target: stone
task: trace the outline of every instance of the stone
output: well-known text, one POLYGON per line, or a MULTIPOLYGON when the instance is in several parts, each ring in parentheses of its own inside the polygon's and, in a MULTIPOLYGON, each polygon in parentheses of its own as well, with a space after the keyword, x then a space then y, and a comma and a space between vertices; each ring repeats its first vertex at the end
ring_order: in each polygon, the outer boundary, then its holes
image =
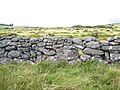
POLYGON ((67 62, 70 64, 75 64, 76 62, 76 60, 71 60, 67 62))
POLYGON ((44 42, 41 42, 37 43, 37 46, 42 47, 46 46, 45 45, 45 43, 44 42))
POLYGON ((37 56, 42 55, 42 53, 38 51, 36 52, 37 56))
POLYGON ((95 41, 96 41, 96 38, 91 36, 88 36, 82 39, 86 42, 95 41))
POLYGON ((53 43, 52 42, 48 42, 44 44, 47 46, 52 46, 53 43))
POLYGON ((18 37, 15 37, 11 39, 12 42, 16 42, 20 40, 19 39, 18 37))
POLYGON ((39 42, 39 39, 37 38, 30 38, 30 43, 35 44, 39 42))
POLYGON ((64 38, 59 38, 56 43, 57 44, 63 44, 65 40, 64 38))
POLYGON ((74 38, 72 39, 73 43, 77 44, 82 45, 82 39, 78 38, 74 38))
POLYGON ((46 53, 45 54, 50 56, 52 55, 55 55, 55 50, 50 50, 46 53))
POLYGON ((40 41, 39 40, 38 38, 30 38, 30 42, 40 41))
POLYGON ((52 49, 54 47, 52 46, 45 46, 46 49, 52 49))
POLYGON ((36 43, 35 45, 34 43, 31 48, 33 50, 35 50, 37 47, 36 43))
MULTIPOLYGON (((76 60, 77 59, 79 55, 78 50, 77 48, 70 48, 68 53, 68 57, 72 57, 73 60, 76 60)), ((66 52, 65 51, 65 53, 66 53, 66 52)))
POLYGON ((91 57, 92 60, 96 60, 100 62, 101 62, 102 58, 101 56, 97 55, 91 57))
POLYGON ((83 61, 89 60, 91 57, 90 55, 84 54, 80 56, 80 59, 83 61))
POLYGON ((30 53, 30 57, 36 57, 37 56, 35 52, 36 51, 31 50, 30 53))
POLYGON ((78 62, 82 62, 82 59, 78 58, 77 61, 78 62))
POLYGON ((0 54, 0 58, 4 58, 6 56, 4 54, 0 54))
POLYGON ((47 54, 49 50, 44 48, 38 47, 37 50, 44 53, 45 54, 47 54))
POLYGON ((31 45, 32 44, 28 43, 25 42, 21 44, 21 46, 27 48, 25 47, 30 47, 31 45))
POLYGON ((8 53, 8 57, 12 59, 14 58, 18 58, 19 57, 21 53, 18 51, 13 51, 15 50, 11 51, 8 53))
POLYGON ((25 47, 27 48, 21 47, 17 48, 18 50, 19 51, 25 51, 23 52, 27 51, 30 51, 30 47, 25 47))
POLYGON ((54 43, 53 48, 58 48, 63 47, 63 44, 55 44, 54 43))
POLYGON ((76 60, 78 57, 79 56, 78 51, 76 48, 68 48, 70 49, 62 48, 64 49, 56 50, 57 54, 57 58, 60 60, 68 61, 72 60, 76 60))
POLYGON ((114 42, 120 44, 120 39, 116 39, 118 40, 114 40, 114 42))
POLYGON ((105 53, 101 50, 88 48, 86 48, 82 51, 86 54, 93 55, 103 55, 105 53))
POLYGON ((64 41, 64 46, 71 46, 72 44, 73 43, 65 42, 64 41))
POLYGON ((109 42, 109 45, 118 45, 120 43, 114 42, 109 42))
POLYGON ((18 42, 10 42, 9 44, 10 46, 14 46, 18 45, 18 42))
POLYGON ((22 54, 21 57, 22 59, 29 60, 30 56, 26 54, 22 54))
POLYGON ((8 46, 10 42, 10 40, 4 40, 0 41, 0 48, 8 46))
POLYGON ((96 49, 96 48, 100 48, 100 44, 97 42, 92 41, 87 43, 86 42, 86 47, 96 49))
POLYGON ((114 37, 110 37, 106 40, 108 41, 111 42, 109 41, 114 41, 116 39, 114 37))
POLYGON ((39 61, 43 61, 47 60, 48 57, 45 55, 41 55, 37 56, 37 59, 35 60, 39 61))
POLYGON ((0 48, 0 55, 4 54, 5 52, 4 48, 0 48))
POLYGON ((105 46, 109 45, 109 42, 106 40, 101 40, 100 42, 101 46, 105 46))
POLYGON ((105 50, 109 50, 116 51, 120 51, 120 46, 104 46, 100 49, 105 50))
POLYGON ((75 47, 80 49, 84 49, 84 46, 76 44, 74 44, 75 47))
POLYGON ((5 47, 5 50, 12 51, 10 50, 14 50, 18 49, 14 46, 9 46, 5 47))
POLYGON ((110 59, 110 54, 107 50, 105 53, 105 59, 108 60, 110 59))
POLYGON ((47 61, 53 62, 57 62, 57 57, 55 56, 49 56, 47 59, 47 61))
POLYGON ((116 61, 120 60, 120 54, 110 53, 110 60, 115 61, 116 61))
POLYGON ((24 60, 22 59, 14 58, 14 61, 19 64, 20 63, 24 62, 24 60))

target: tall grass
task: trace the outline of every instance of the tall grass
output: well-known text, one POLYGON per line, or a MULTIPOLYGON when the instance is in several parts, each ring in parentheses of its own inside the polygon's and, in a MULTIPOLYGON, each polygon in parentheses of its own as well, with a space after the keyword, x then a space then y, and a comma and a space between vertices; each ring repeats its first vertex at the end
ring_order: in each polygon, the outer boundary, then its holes
POLYGON ((33 65, 26 63, 17 64, 13 63, 3 64, 0 65, 0 90, 120 90, 120 66, 119 64, 109 65, 101 63, 91 61, 87 61, 87 62, 78 63, 74 64, 69 64, 65 62, 52 63, 50 62, 40 62, 36 63, 33 65))

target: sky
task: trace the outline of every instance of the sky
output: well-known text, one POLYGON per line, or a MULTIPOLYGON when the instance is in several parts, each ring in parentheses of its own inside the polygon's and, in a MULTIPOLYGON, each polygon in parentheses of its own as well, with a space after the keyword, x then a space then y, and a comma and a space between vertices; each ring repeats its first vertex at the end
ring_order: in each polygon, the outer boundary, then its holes
POLYGON ((12 23, 16 26, 34 26, 51 27, 64 26, 83 25, 96 25, 113 23, 118 22, 116 23, 120 22, 120 0, 0 0, 0 23, 12 23))

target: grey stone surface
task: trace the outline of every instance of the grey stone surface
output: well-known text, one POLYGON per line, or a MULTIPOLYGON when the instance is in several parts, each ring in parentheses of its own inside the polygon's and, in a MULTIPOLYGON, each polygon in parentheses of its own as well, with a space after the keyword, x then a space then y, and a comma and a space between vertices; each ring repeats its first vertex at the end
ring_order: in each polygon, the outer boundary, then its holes
POLYGON ((93 56, 92 55, 91 59, 94 60, 101 62, 102 58, 101 56, 97 55, 93 56))
POLYGON ((58 61, 56 56, 49 56, 47 59, 48 61, 53 62, 57 62, 58 61))
POLYGON ((116 40, 113 41, 116 43, 120 44, 120 38, 116 40))
POLYGON ((0 48, 0 55, 5 53, 5 49, 4 48, 0 48))
POLYGON ((86 47, 96 49, 96 48, 100 48, 100 44, 97 42, 92 41, 87 43, 86 42, 86 47))
POLYGON ((83 43, 82 39, 78 38, 74 38, 72 39, 73 43, 77 44, 82 45, 82 41, 83 43))
POLYGON ((82 51, 86 54, 91 55, 103 55, 105 53, 101 50, 94 49, 88 48, 86 48, 82 51))
POLYGON ((101 40, 100 43, 103 47, 104 46, 109 45, 109 42, 106 40, 101 40))
POLYGON ((116 51, 114 50, 119 51, 120 51, 120 46, 104 46, 100 49, 105 50, 109 50, 116 51))
POLYGON ((4 48, 6 49, 4 50, 9 50, 9 51, 18 49, 14 46, 8 46, 4 48))
POLYGON ((80 59, 83 61, 89 60, 91 57, 90 55, 84 54, 80 56, 80 59))
POLYGON ((93 41, 96 41, 96 38, 91 36, 88 36, 82 39, 87 42, 93 41))
POLYGON ((99 61, 103 61, 110 62, 120 61, 119 59, 120 57, 120 36, 117 36, 111 37, 106 40, 101 40, 99 43, 95 37, 89 36, 84 38, 80 38, 54 37, 45 37, 31 38, 27 37, 9 36, 0 36, 0 63, 4 63, 8 61, 16 61, 16 63, 20 63, 22 61, 31 61, 29 62, 43 61, 47 60, 55 62, 58 61, 66 61, 70 63, 76 62, 76 61, 80 62, 86 60, 95 59, 99 61), (83 55, 80 56, 81 53, 77 50, 81 50, 83 54, 83 55))
POLYGON ((9 45, 10 41, 11 40, 3 40, 1 41, 0 42, 0 47, 5 47, 9 45))
POLYGON ((109 60, 110 58, 110 54, 107 50, 105 53, 105 59, 109 60))
POLYGON ((75 47, 80 49, 84 49, 84 46, 76 44, 74 44, 75 47))
POLYGON ((8 53, 8 57, 11 58, 18 58, 19 57, 21 53, 18 51, 11 51, 8 53))
POLYGON ((115 37, 110 37, 106 40, 109 41, 114 41, 115 39, 115 37))
POLYGON ((120 52, 119 54, 111 53, 110 54, 110 60, 115 61, 116 61, 120 60, 120 52))

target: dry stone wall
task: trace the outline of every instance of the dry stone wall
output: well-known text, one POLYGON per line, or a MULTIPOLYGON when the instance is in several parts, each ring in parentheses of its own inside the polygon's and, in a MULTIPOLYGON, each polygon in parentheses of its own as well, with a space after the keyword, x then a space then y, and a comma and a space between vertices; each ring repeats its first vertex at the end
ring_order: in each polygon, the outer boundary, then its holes
POLYGON ((79 62, 89 60, 94 60, 101 61, 109 63, 109 62, 112 63, 120 60, 120 36, 109 37, 107 40, 103 40, 99 41, 94 37, 90 36, 83 38, 76 38, 58 37, 47 37, 33 38, 27 37, 9 36, 0 36, 0 63, 5 63, 9 61, 14 61, 17 63, 24 62, 28 62, 33 63, 39 61, 43 61, 47 60, 53 62, 62 61, 66 61, 70 63, 73 63, 77 61, 79 62), (82 51, 82 53, 79 52, 82 51))

